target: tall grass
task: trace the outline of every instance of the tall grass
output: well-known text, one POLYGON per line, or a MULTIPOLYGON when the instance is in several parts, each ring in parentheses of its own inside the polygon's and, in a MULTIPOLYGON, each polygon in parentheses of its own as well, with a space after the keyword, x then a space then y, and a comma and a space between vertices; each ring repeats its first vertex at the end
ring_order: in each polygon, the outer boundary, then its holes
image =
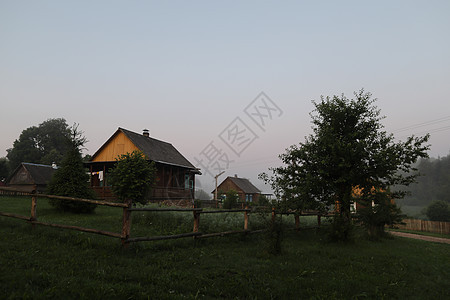
MULTIPOLYGON (((127 299, 193 299, 197 298, 254 299, 297 299, 301 298, 332 299, 448 299, 450 288, 450 245, 397 238, 386 239, 375 243, 362 238, 351 244, 334 244, 328 243, 322 230, 286 231, 282 243, 282 253, 276 256, 269 255, 264 247, 265 239, 261 234, 231 236, 201 240, 186 239, 134 244, 124 250, 116 239, 80 232, 44 227, 33 228, 22 220, 0 217, 0 299, 84 299, 88 298, 127 299)), ((160 235, 172 232, 192 232, 192 213, 154 213, 136 214, 132 217, 137 233, 154 233, 160 235)), ((37 218, 46 218, 55 222, 72 222, 84 226, 111 228, 121 227, 121 209, 107 208, 101 209, 90 215, 72 215, 57 213, 40 201, 37 218)), ((201 215, 200 230, 213 230, 217 224, 221 230, 243 227, 243 218, 239 214, 219 217, 220 222, 211 215, 201 215)), ((29 206, 25 207, 19 202, 11 203, 0 196, 0 211, 28 213, 29 206)), ((283 216, 284 225, 294 224, 290 218, 283 216)), ((250 223, 257 218, 253 213, 250 217, 250 223)), ((30 204, 24 199, 23 203, 30 204)))

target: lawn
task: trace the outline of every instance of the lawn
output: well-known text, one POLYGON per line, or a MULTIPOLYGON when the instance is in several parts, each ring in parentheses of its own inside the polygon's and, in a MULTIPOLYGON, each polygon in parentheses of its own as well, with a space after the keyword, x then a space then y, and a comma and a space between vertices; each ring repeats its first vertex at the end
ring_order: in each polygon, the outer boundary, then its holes
MULTIPOLYGON (((398 238, 390 238, 374 243, 361 237, 351 244, 336 244, 327 242, 325 228, 302 230, 298 233, 290 230, 285 232, 280 255, 274 256, 267 253, 267 240, 265 234, 240 235, 198 240, 190 238, 174 240, 133 244, 126 249, 122 248, 119 240, 87 233, 44 227, 33 228, 24 221, 0 216, 0 299, 83 299, 87 298, 126 299, 191 299, 200 298, 249 299, 297 299, 302 298, 325 299, 364 299, 369 298, 404 299, 448 299, 450 295, 450 245, 398 238)), ((38 206, 38 220, 85 226, 120 232, 121 209, 98 207, 94 214, 84 216, 58 213, 48 206, 45 200, 40 200, 38 206)), ((171 212, 133 216, 133 234, 162 234, 192 231, 192 214, 174 216, 171 212)), ((225 216, 217 217, 202 215, 200 228, 209 231, 216 229, 233 229, 242 225, 242 216, 225 216)), ((0 197, 0 211, 29 215, 29 199, 13 199, 0 197)), ((254 226, 264 226, 265 218, 252 215, 250 221, 254 220, 254 226)), ((293 224, 292 220, 285 218, 285 224, 293 224)))
POLYGON ((420 235, 435 237, 444 238, 450 239, 450 234, 441 233, 437 233, 421 231, 410 230, 400 229, 388 229, 388 231, 395 231, 399 232, 410 233, 420 235))

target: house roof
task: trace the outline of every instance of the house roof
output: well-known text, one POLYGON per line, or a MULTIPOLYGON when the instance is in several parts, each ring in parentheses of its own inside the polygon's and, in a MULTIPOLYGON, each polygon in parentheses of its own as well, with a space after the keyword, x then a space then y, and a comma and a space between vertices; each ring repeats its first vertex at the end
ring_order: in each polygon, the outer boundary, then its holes
POLYGON ((147 156, 149 160, 159 163, 168 164, 182 167, 194 170, 199 173, 198 169, 187 160, 172 144, 147 136, 133 132, 123 128, 119 127, 115 134, 94 154, 92 158, 103 149, 114 136, 120 132, 124 133, 131 141, 135 146, 147 156))
POLYGON ((226 181, 226 180, 230 180, 246 194, 251 194, 260 193, 261 191, 251 183, 248 179, 244 178, 234 177, 228 176, 222 183, 226 181))
POLYGON ((47 184, 51 180, 52 176, 56 170, 52 166, 39 164, 29 163, 21 163, 16 169, 13 173, 8 180, 9 181, 14 178, 15 175, 23 168, 30 176, 31 182, 20 182, 23 184, 32 184, 43 185, 47 184))

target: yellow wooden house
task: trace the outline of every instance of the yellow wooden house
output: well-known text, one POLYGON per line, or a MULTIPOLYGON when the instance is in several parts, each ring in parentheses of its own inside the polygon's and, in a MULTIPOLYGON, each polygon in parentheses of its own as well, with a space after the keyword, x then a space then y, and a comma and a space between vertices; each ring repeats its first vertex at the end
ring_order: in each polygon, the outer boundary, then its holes
POLYGON ((195 174, 201 174, 199 170, 186 159, 172 144, 150 137, 148 130, 144 130, 142 134, 136 133, 119 127, 115 133, 98 149, 87 164, 89 168, 91 176, 91 186, 97 194, 100 199, 115 198, 108 183, 108 173, 113 167, 118 157, 123 154, 130 153, 136 150, 143 152, 150 161, 154 162, 157 170, 157 178, 156 185, 152 190, 150 197, 150 201, 175 200, 193 200, 195 188, 195 174))

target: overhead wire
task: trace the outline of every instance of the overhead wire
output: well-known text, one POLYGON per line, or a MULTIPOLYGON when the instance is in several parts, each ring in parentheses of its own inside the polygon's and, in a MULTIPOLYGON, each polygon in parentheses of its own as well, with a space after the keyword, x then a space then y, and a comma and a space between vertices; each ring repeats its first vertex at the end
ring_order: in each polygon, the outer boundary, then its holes
POLYGON ((450 116, 447 116, 443 117, 425 122, 420 123, 411 125, 401 128, 393 130, 392 132, 395 133, 401 132, 409 130, 427 126, 433 125, 445 122, 450 121, 450 116))

